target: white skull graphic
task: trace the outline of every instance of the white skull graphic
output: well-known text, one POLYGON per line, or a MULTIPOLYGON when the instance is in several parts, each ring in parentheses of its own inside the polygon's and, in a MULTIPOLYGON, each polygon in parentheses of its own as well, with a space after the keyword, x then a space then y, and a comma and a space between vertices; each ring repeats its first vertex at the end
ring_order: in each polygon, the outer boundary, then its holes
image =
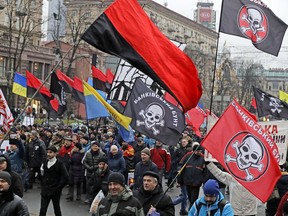
POLYGON ((264 151, 262 144, 251 135, 247 135, 243 140, 241 146, 238 147, 238 150, 236 150, 237 154, 237 156, 236 161, 239 168, 240 169, 242 170, 247 169, 251 167, 258 167, 260 166, 259 162, 261 161, 263 157, 264 151))
POLYGON ((262 29, 262 25, 263 19, 262 15, 257 9, 253 8, 248 8, 247 11, 248 15, 247 19, 250 25, 250 29, 251 29, 254 35, 256 34, 258 30, 262 29))
POLYGON ((151 103, 153 104, 148 105, 144 113, 145 118, 144 121, 147 128, 151 128, 155 126, 156 125, 161 124, 162 120, 164 117, 165 113, 164 109, 161 105, 156 103, 151 103))

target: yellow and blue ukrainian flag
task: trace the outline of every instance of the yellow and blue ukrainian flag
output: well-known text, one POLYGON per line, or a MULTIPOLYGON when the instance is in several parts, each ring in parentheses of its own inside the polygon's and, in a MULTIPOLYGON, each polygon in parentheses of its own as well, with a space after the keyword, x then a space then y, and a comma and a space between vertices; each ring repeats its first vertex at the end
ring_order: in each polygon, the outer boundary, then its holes
POLYGON ((15 73, 14 78, 12 90, 13 93, 24 97, 27 97, 27 82, 26 77, 18 73, 15 73))

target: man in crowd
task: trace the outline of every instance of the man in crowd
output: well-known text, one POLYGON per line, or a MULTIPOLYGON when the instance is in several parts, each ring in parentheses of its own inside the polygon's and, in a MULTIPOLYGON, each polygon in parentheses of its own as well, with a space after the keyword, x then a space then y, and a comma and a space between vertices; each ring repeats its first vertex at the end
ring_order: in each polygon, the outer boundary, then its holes
POLYGON ((170 170, 171 166, 171 158, 170 154, 163 146, 162 142, 158 141, 156 141, 155 148, 150 149, 151 159, 157 166, 158 167, 159 183, 162 184, 162 179, 165 171, 167 174, 170 170))
POLYGON ((10 174, 8 172, 4 171, 0 171, 0 215, 3 216, 29 216, 28 208, 24 202, 20 197, 13 193, 13 191, 11 187, 12 182, 12 178, 10 174))
POLYGON ((203 187, 204 197, 197 199, 190 210, 188 214, 188 216, 192 216, 197 215, 199 216, 216 215, 234 216, 233 210, 230 203, 225 200, 223 194, 220 192, 218 183, 217 181, 213 179, 209 179, 204 185, 203 187))
POLYGON ((133 192, 134 196, 139 200, 143 208, 144 212, 145 215, 150 214, 154 211, 158 212, 161 216, 174 216, 175 214, 175 210, 174 205, 171 198, 168 194, 164 194, 163 190, 159 183, 159 176, 156 172, 148 171, 143 174, 143 183, 141 187, 137 190, 133 192))
POLYGON ((55 216, 60 216, 62 215, 60 205, 60 200, 63 187, 68 184, 68 173, 66 169, 64 164, 60 161, 56 159, 57 151, 56 147, 55 146, 51 146, 47 148, 47 155, 48 161, 42 164, 41 169, 41 173, 43 177, 42 179, 41 186, 41 205, 40 212, 39 216, 46 216, 46 214, 50 201, 51 200, 52 200, 54 209, 54 212, 55 216))
POLYGON ((96 214, 96 216, 108 215, 113 216, 113 215, 122 216, 144 216, 143 208, 142 207, 139 201, 134 197, 133 196, 132 192, 129 188, 129 187, 125 185, 125 180, 124 176, 120 173, 114 172, 116 173, 111 173, 108 178, 108 187, 109 191, 107 196, 100 201, 96 214))
POLYGON ((46 148, 44 142, 39 139, 38 137, 38 133, 35 131, 31 131, 30 138, 30 140, 26 146, 25 152, 26 156, 26 161, 28 165, 29 171, 30 169, 29 176, 29 189, 32 189, 36 174, 36 172, 39 179, 40 181, 40 175, 41 177, 40 170, 41 164, 45 162, 46 160, 46 148))
POLYGON ((136 164, 135 169, 134 176, 135 182, 133 188, 135 190, 139 188, 142 184, 143 180, 143 174, 147 171, 152 171, 158 173, 158 169, 156 164, 151 161, 150 156, 150 150, 147 148, 146 148, 141 151, 141 161, 136 164))

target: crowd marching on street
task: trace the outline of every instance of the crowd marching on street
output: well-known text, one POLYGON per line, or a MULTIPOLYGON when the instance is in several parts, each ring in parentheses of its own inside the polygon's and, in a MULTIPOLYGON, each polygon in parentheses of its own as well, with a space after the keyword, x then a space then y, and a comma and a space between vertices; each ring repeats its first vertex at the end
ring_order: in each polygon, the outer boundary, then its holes
MULTIPOLYGON (((217 163, 204 160, 204 149, 200 144, 202 139, 195 135, 192 130, 186 128, 179 142, 172 146, 167 146, 161 142, 135 132, 135 141, 127 143, 120 136, 117 127, 110 123, 99 126, 82 124, 77 128, 73 128, 69 125, 60 125, 52 126, 35 124, 27 127, 19 124, 11 129, 9 137, 10 149, 0 156, 0 216, 29 215, 29 209, 22 199, 26 192, 34 188, 35 183, 41 187, 41 206, 39 210, 39 216, 45 216, 50 202, 52 200, 55 216, 66 215, 61 209, 60 199, 62 195, 62 189, 68 186, 68 192, 65 196, 67 202, 84 202, 89 206, 91 215, 187 215, 215 215, 257 215, 257 203, 258 199, 240 184, 217 163), (163 188, 165 183, 169 190, 174 187, 179 187, 181 192, 177 197, 170 197, 163 188), (179 203, 181 212, 175 212, 175 207, 179 203), (202 186, 204 195, 199 197, 199 191, 202 186), (184 169, 180 168, 185 164, 184 169)), ((266 204, 266 216, 281 216, 286 214, 287 210, 288 173, 284 172, 285 167, 281 167, 283 171, 282 176, 266 204)))

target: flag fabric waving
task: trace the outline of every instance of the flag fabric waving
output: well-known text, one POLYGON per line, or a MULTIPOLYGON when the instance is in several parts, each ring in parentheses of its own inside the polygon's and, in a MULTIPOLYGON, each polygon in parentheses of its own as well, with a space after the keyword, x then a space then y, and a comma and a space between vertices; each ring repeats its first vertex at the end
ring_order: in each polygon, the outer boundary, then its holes
POLYGON ((260 50, 267 53, 277 56, 281 47, 283 38, 287 29, 287 25, 272 12, 268 7, 268 6, 259 0, 255 1, 247 0, 223 0, 222 7, 220 32, 238 36, 241 37, 250 39, 255 47, 260 50))
MULTIPOLYGON (((48 112, 54 112, 58 113, 59 103, 57 99, 55 98, 54 97, 48 89, 43 85, 33 99, 38 100, 39 100, 44 103, 44 107, 46 108, 48 112)), ((26 69, 27 88, 27 97, 29 97, 31 98, 37 90, 42 84, 42 82, 31 73, 27 70, 26 69)))
POLYGON ((74 82, 72 79, 65 74, 59 70, 56 70, 56 74, 59 80, 59 81, 64 89, 65 92, 68 93, 72 93, 74 82))
POLYGON ((117 0, 106 9, 83 34, 82 39, 97 48, 103 51, 119 57, 125 60, 138 69, 146 74, 155 81, 178 100, 185 112, 196 106, 202 94, 202 86, 195 66, 190 58, 176 46, 164 35, 160 31, 149 18, 137 0, 117 0))
POLYGON ((0 111, 1 119, 0 119, 3 131, 6 133, 9 129, 13 123, 14 119, 12 114, 10 110, 6 100, 1 89, 0 90, 0 111))
POLYGON ((18 73, 15 73, 14 78, 12 90, 13 93, 19 95, 23 97, 27 97, 27 82, 26 77, 18 73))
POLYGON ((85 104, 84 90, 83 87, 82 80, 80 79, 76 76, 74 76, 73 88, 72 93, 72 97, 73 97, 75 101, 85 104))
POLYGON ((87 91, 91 92, 94 97, 107 109, 110 114, 115 120, 117 122, 122 125, 122 126, 128 130, 129 130, 129 125, 131 121, 131 118, 128 117, 123 115, 118 112, 107 102, 101 96, 95 89, 86 82, 85 81, 81 81, 83 82, 83 88, 87 89, 87 91))
POLYGON ((59 106, 57 114, 57 116, 61 116, 67 109, 66 102, 66 95, 63 88, 62 83, 57 76, 57 75, 54 71, 51 75, 50 90, 50 91, 57 100, 58 100, 59 106))
POLYGON ((263 202, 266 202, 273 190, 276 183, 281 176, 281 174, 278 163, 280 160, 278 149, 272 138, 250 115, 248 112, 235 101, 233 101, 207 135, 202 142, 201 145, 212 154, 227 171, 241 184, 248 190, 263 202), (265 191, 264 189, 258 185, 265 185, 265 191))
POLYGON ((203 124, 206 117, 207 116, 204 110, 203 110, 197 105, 196 107, 192 109, 185 113, 185 118, 187 125, 188 125, 192 126, 193 130, 198 137, 202 137, 200 129, 200 126, 203 124))
MULTIPOLYGON (((84 94, 85 98, 86 116, 88 120, 93 119, 100 117, 104 117, 109 116, 109 114, 107 110, 103 105, 93 94, 84 84, 83 86, 84 94)), ((99 95, 100 95, 104 101, 106 96, 104 92, 98 91, 99 95)))
POLYGON ((107 88, 106 87, 107 78, 105 74, 93 65, 92 64, 91 70, 92 69, 93 84, 93 88, 99 90, 104 91, 102 92, 106 92, 107 88))
POLYGON ((132 118, 131 127, 136 130, 143 134, 160 141, 168 145, 176 145, 185 127, 185 120, 184 115, 179 108, 169 103, 161 97, 151 90, 139 79, 137 79, 134 85, 128 101, 125 108, 124 115, 130 116, 132 118))
POLYGON ((271 115, 277 118, 283 118, 287 119, 288 117, 288 104, 278 98, 271 95, 265 92, 258 88, 254 87, 253 86, 254 96, 256 101, 258 117, 262 117, 266 116, 271 115))
POLYGON ((288 104, 288 94, 286 92, 279 90, 279 99, 283 101, 288 104))

